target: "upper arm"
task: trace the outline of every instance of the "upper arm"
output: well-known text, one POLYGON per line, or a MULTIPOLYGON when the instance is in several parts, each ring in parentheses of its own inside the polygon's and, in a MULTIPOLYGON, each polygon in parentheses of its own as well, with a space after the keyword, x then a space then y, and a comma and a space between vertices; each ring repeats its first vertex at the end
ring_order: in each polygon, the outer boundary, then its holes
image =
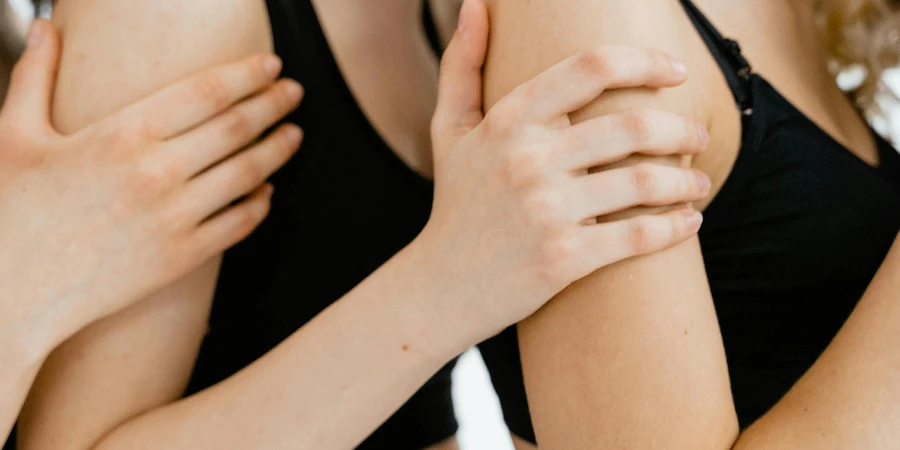
MULTIPOLYGON (((206 331, 208 315, 219 264, 217 259, 183 280, 135 306, 89 327, 57 349, 43 368, 20 419, 19 448, 87 449, 114 427, 150 409, 173 401, 182 395, 193 367, 199 346, 206 331)), ((52 117, 61 132, 76 131, 175 81, 206 68, 253 54, 273 50, 264 2, 236 0, 165 0, 143 1, 102 0, 60 0, 53 17, 62 34, 64 47, 52 117)))
MULTIPOLYGON (((723 347, 697 240, 693 239, 671 249, 606 267, 569 287, 542 310, 518 326, 526 386, 540 448, 667 448, 718 449, 730 447, 738 431, 731 397, 723 347)), ((689 69, 697 51, 696 40, 677 0, 530 0, 491 0, 491 41, 485 88, 487 105, 492 105, 512 89, 553 64, 577 52, 607 44, 658 48, 687 61, 689 69)), ((669 110, 691 116, 695 121, 706 123, 706 107, 695 78, 679 88, 662 91, 631 89, 607 93, 571 117, 574 123, 607 113, 646 107, 669 110)), ((678 165, 682 161, 656 158, 653 162, 678 165)), ((629 216, 649 211, 631 210, 629 216)), ((595 61, 600 68, 608 62, 595 61)), ((634 157, 623 164, 635 164, 634 157)))

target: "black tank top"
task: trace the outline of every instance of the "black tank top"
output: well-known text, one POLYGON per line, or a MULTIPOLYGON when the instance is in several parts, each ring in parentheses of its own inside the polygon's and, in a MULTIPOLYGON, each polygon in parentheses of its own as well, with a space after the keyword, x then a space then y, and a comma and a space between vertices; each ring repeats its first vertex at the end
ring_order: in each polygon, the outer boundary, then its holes
POLYGON ((890 144, 872 132, 880 153, 880 167, 871 167, 832 138, 796 108, 758 74, 753 73, 735 41, 724 38, 689 0, 682 0, 685 9, 723 71, 743 118, 742 144, 736 162, 721 191, 707 209, 699 239, 724 340, 734 397, 741 426, 747 427, 778 402, 819 357, 843 325, 875 275, 900 230, 900 156, 890 144))

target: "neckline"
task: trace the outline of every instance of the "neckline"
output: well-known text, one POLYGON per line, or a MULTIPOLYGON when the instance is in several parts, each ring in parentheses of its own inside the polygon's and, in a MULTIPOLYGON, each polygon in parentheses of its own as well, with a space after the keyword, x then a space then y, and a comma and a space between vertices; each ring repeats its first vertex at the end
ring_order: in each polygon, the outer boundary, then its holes
POLYGON ((816 129, 820 133, 825 135, 829 141, 842 149, 844 153, 871 169, 880 171, 884 164, 885 154, 880 137, 872 128, 866 119, 857 111, 867 131, 871 143, 877 152, 878 160, 876 165, 871 164, 853 151, 796 106, 762 75, 753 70, 751 64, 744 56, 738 41, 725 37, 700 9, 690 0, 680 0, 690 21, 705 43, 731 90, 738 108, 745 115, 752 115, 754 106, 751 85, 754 77, 763 83, 777 98, 775 99, 816 129))
MULTIPOLYGON (((846 159, 853 160, 847 164, 856 165, 876 177, 895 193, 900 194, 900 176, 900 155, 891 144, 878 134, 872 127, 867 125, 870 134, 879 153, 879 166, 874 166, 869 164, 843 145, 797 108, 760 74, 753 73, 748 76, 749 94, 754 108, 762 105, 758 104, 760 95, 769 103, 769 107, 778 106, 786 108, 786 112, 796 117, 822 135, 830 143, 829 147, 838 147, 832 150, 846 159)), ((707 217, 714 217, 723 212, 732 199, 748 181, 746 170, 738 169, 751 164, 747 161, 763 143, 765 136, 759 127, 761 122, 757 120, 757 110, 752 115, 741 115, 741 127, 739 147, 736 158, 719 191, 703 211, 707 217)))
POLYGON ((404 161, 400 157, 387 142, 380 132, 376 129, 364 111, 350 88, 346 78, 341 69, 312 0, 307 0, 295 2, 306 7, 314 29, 315 38, 318 42, 318 48, 322 49, 327 71, 331 72, 331 77, 337 82, 341 97, 348 103, 353 120, 357 122, 376 145, 375 146, 389 164, 396 167, 416 188, 433 190, 433 180, 423 175, 411 167, 404 161))
POLYGON ((769 93, 773 94, 772 99, 780 103, 792 113, 802 118, 802 120, 815 129, 819 134, 824 135, 826 139, 848 157, 872 171, 883 173, 885 170, 885 164, 890 150, 894 148, 872 128, 864 117, 862 119, 867 130, 867 133, 878 154, 878 161, 877 165, 873 165, 862 158, 824 129, 806 114, 800 110, 763 76, 758 74, 754 74, 768 89, 769 93))

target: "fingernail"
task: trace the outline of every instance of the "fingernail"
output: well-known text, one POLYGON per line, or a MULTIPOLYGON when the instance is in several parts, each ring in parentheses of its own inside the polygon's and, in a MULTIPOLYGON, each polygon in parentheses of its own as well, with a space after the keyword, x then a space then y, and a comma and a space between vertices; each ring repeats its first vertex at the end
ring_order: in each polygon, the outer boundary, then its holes
POLYGON ((700 139, 701 149, 706 150, 710 141, 710 137, 708 131, 704 125, 697 125, 698 134, 700 139))
POLYGON ((273 77, 277 76, 281 71, 282 67, 282 61, 279 57, 272 55, 267 56, 263 64, 265 72, 270 76, 273 77))
POLYGON ((675 57, 671 57, 671 63, 673 68, 675 72, 684 77, 687 73, 687 67, 681 59, 675 57))
POLYGON ((457 31, 462 34, 466 33, 469 22, 468 18, 470 6, 470 0, 464 0, 460 10, 459 16, 458 27, 457 31))
POLYGON ((696 232, 701 228, 703 221, 703 215, 699 212, 695 210, 684 210, 683 213, 686 219, 686 223, 688 227, 692 232, 696 232))
POLYGON ((32 48, 40 46, 45 40, 46 31, 42 20, 36 20, 30 28, 29 33, 27 39, 27 46, 32 48))
POLYGON ((697 181, 698 186, 702 193, 707 194, 711 188, 711 181, 709 177, 704 173, 699 171, 695 171, 695 174, 697 181))
POLYGON ((273 195, 275 187, 271 184, 267 184, 266 187, 265 191, 267 196, 270 197, 273 195))

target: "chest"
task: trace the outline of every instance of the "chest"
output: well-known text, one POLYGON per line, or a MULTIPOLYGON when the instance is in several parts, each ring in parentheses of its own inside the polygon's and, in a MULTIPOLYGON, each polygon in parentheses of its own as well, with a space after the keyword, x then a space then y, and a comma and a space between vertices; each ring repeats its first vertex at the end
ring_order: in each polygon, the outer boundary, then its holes
POLYGON ((430 177, 432 170, 430 135, 430 121, 436 104, 438 75, 438 57, 426 38, 422 10, 423 2, 416 0, 386 2, 355 1, 351 0, 331 1, 313 0, 313 4, 316 14, 344 80, 367 118, 392 150, 409 166, 417 172, 430 177))

